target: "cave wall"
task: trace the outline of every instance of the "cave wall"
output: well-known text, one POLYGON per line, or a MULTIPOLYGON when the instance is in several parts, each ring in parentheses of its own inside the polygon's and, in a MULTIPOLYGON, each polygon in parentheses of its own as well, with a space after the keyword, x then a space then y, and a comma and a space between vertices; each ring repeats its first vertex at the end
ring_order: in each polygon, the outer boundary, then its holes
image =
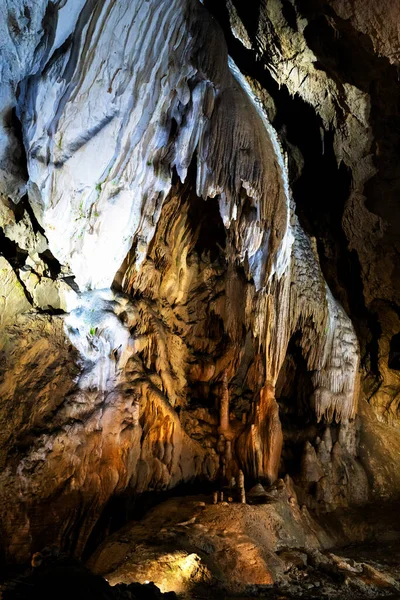
MULTIPOLYGON (((244 472, 246 482, 272 484, 279 475, 292 475, 301 501, 320 511, 367 501, 371 494, 396 494, 396 450, 382 443, 389 427, 397 444, 397 373, 386 365, 388 346, 398 325, 392 270, 393 236, 364 193, 366 184, 380 171, 375 158, 379 144, 371 109, 379 96, 367 92, 356 64, 351 82, 336 63, 323 65, 328 53, 317 56, 313 19, 323 19, 327 29, 341 25, 346 44, 355 28, 371 31, 345 15, 325 14, 317 4, 308 15, 296 4, 275 0, 244 15, 240 1, 205 7, 195 0, 112 2, 25 3, 21 1, 1 6, 3 27, 0 158, 1 293, 0 448, 0 503, 2 550, 7 560, 22 562, 48 542, 80 555, 102 514, 119 497, 134 499, 145 493, 164 493, 181 484, 215 485, 244 472), (312 192, 310 176, 303 176, 318 148, 302 148, 289 117, 291 94, 298 94, 327 157, 321 164, 325 174, 335 177, 331 160, 342 161, 347 169, 337 187, 339 210, 326 202, 335 227, 315 209, 324 187, 312 192), (284 399, 295 405, 301 396, 302 407, 284 420, 284 399), (290 360, 303 369, 304 385, 289 369, 290 360), (352 288, 344 264, 358 276, 352 288), (293 471, 283 458, 294 452, 293 471), (287 95, 279 96, 277 81, 287 95)), ((369 76, 377 77, 382 58, 367 45, 369 76)))
POLYGON ((332 290, 353 320, 360 344, 364 391, 382 421, 396 426, 398 378, 398 370, 388 368, 390 341, 399 328, 398 315, 399 300, 398 275, 398 166, 395 158, 398 148, 399 133, 398 50, 398 8, 396 3, 318 2, 276 0, 245 10, 245 3, 238 1, 208 5, 222 24, 229 43, 229 50, 246 72, 267 90, 276 109, 272 115, 292 161, 293 188, 299 217, 307 232, 316 237, 323 272, 332 290), (333 181, 328 191, 325 179, 333 181))
MULTIPOLYGON (((363 403, 361 432, 375 428, 381 449, 385 447, 383 463, 389 465, 393 484, 384 485, 378 474, 375 488, 385 489, 388 496, 397 487, 398 475, 395 465, 397 453, 399 376, 395 360, 396 335, 399 328, 398 249, 398 167, 396 159, 399 138, 398 55, 398 6, 394 3, 323 2, 294 0, 259 3, 250 9, 240 0, 206 4, 223 27, 230 53, 244 71, 268 97, 269 113, 289 156, 289 171, 299 219, 306 231, 317 239, 317 247, 323 273, 333 292, 352 319, 360 345, 360 369, 363 403), (376 418, 389 429, 375 425, 376 418)), ((375 470, 368 469, 373 483, 375 470)))

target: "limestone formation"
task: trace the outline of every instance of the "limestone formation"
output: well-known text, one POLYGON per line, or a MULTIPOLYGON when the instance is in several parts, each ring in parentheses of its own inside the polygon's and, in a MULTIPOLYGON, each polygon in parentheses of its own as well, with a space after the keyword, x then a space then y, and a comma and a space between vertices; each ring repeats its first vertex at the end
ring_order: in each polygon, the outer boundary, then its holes
MULTIPOLYGON (((397 268, 398 226, 393 221, 398 172, 392 156, 400 137, 388 118, 398 112, 398 28, 391 17, 398 9, 383 10, 369 2, 316 2, 308 8, 298 0, 272 0, 245 7, 242 1, 157 0, 85 1, 10 0, 0 4, 0 446, 0 561, 23 564, 51 543, 78 557, 89 553, 109 533, 175 488, 207 487, 211 509, 225 511, 227 498, 244 528, 251 527, 244 484, 279 505, 277 513, 288 516, 299 544, 311 540, 314 551, 325 546, 323 526, 311 525, 310 511, 319 515, 400 493, 398 462, 400 386, 397 364, 400 324, 397 268), (351 65, 341 58, 351 51, 355 54, 351 65)), ((247 555, 249 583, 268 585, 290 559, 276 559, 277 546, 262 553, 246 533, 232 563, 241 569, 247 555)), ((165 563, 204 583, 214 577, 201 561, 209 540, 202 549, 168 557, 165 563)), ((147 566, 153 568, 154 555, 149 551, 147 566)), ((225 544, 213 541, 222 553, 225 544)))

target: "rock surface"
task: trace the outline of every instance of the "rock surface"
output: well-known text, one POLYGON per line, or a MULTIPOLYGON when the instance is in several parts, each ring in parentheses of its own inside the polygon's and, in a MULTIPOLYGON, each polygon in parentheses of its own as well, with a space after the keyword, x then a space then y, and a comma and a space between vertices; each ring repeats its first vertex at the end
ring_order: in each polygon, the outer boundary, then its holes
POLYGON ((398 29, 398 4, 391 2, 381 3, 333 0, 329 2, 311 2, 274 0, 261 7, 256 4, 249 12, 241 0, 228 0, 226 14, 211 3, 206 4, 223 25, 225 34, 232 37, 228 43, 230 54, 239 58, 254 82, 255 88, 266 87, 272 96, 275 112, 270 113, 280 126, 285 146, 292 157, 292 171, 296 172, 293 188, 298 212, 307 231, 317 237, 320 261, 327 281, 352 318, 360 342, 363 390, 377 412, 379 419, 397 427, 398 386, 399 382, 398 369, 392 367, 388 358, 391 340, 399 329, 398 317, 400 300, 397 269, 399 248, 398 203, 400 174, 395 159, 399 137, 398 59, 400 48, 398 29), (285 88, 294 97, 291 101, 273 83, 285 88), (337 182, 329 192, 326 187, 326 179, 337 182), (310 116, 309 106, 313 107, 314 117, 310 116))
POLYGON ((140 522, 130 524, 106 540, 89 561, 89 566, 94 572, 102 575, 113 585, 124 583, 154 581, 162 591, 174 591, 185 597, 218 597, 222 594, 254 595, 264 597, 277 590, 285 597, 335 597, 354 598, 379 597, 400 592, 399 574, 396 569, 399 533, 393 520, 395 509, 386 507, 385 525, 377 523, 378 516, 371 511, 354 515, 332 514, 330 524, 315 520, 304 506, 300 507, 293 499, 289 500, 287 489, 283 487, 274 501, 267 505, 253 506, 225 502, 212 506, 209 497, 185 498, 170 500, 154 509, 140 522), (360 542, 372 535, 382 536, 382 525, 388 536, 391 518, 392 532, 391 546, 394 550, 393 558, 380 560, 370 550, 368 543, 351 549, 329 550, 337 543, 360 542))
MULTIPOLYGON (((273 0, 245 11, 241 0, 227 0, 225 9, 193 0, 110 2, 37 2, 31 7, 19 0, 1 6, 0 90, 0 298, 2 309, 0 324, 0 548, 6 562, 23 563, 51 542, 78 556, 134 514, 144 497, 153 500, 179 486, 212 486, 217 495, 252 491, 253 506, 204 508, 214 542, 221 512, 244 541, 234 552, 218 540, 219 554, 229 549, 229 559, 217 565, 227 582, 235 570, 245 570, 247 584, 269 585, 291 557, 275 558, 274 527, 286 520, 284 533, 297 539, 296 569, 303 560, 301 547, 325 548, 323 527, 310 525, 308 509, 321 513, 399 495, 399 349, 398 227, 393 218, 397 188, 397 165, 392 157, 400 136, 395 127, 386 135, 397 115, 397 29, 387 13, 367 3, 330 3, 273 0), (255 543, 250 534, 255 513, 265 519, 266 538, 255 543), (287 503, 265 508, 281 491, 278 478, 286 475, 287 503), (344 53, 355 51, 353 63, 342 62, 344 53), (297 497, 304 510, 287 500, 297 497)), ((173 579, 207 582, 217 575, 187 547, 164 558, 173 579)), ((143 547, 145 562, 128 567, 141 579, 157 556, 143 547)))

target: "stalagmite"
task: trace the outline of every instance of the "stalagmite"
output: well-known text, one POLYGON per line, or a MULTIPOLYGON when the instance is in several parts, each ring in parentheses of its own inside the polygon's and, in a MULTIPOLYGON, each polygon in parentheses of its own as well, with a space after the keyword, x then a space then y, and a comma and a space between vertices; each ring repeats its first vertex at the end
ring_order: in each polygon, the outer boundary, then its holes
POLYGON ((244 474, 242 470, 240 470, 238 474, 238 478, 237 480, 240 497, 240 501, 243 505, 244 504, 246 503, 246 499, 245 484, 244 474))
POLYGON ((301 476, 304 481, 308 483, 313 483, 317 482, 324 476, 324 472, 319 462, 315 449, 310 442, 307 442, 304 449, 301 461, 301 476))
POLYGON ((229 397, 228 380, 227 371, 225 370, 223 374, 222 385, 222 389, 220 401, 220 423, 219 430, 222 434, 226 434, 229 430, 229 397))
POLYGON ((237 446, 241 460, 245 460, 246 471, 252 478, 265 480, 271 483, 276 480, 278 474, 278 470, 283 439, 281 424, 279 418, 279 408, 275 398, 274 389, 270 386, 266 385, 261 389, 259 401, 252 419, 254 421, 249 424, 239 438, 237 446))
POLYGON ((221 432, 221 434, 219 434, 217 444, 217 451, 220 456, 223 456, 225 452, 226 446, 226 441, 224 436, 221 432))
POLYGON ((221 476, 224 480, 226 476, 226 470, 227 462, 225 457, 224 455, 221 459, 221 476))
POLYGON ((226 443, 225 451, 225 455, 226 465, 227 463, 228 467, 232 460, 232 444, 231 440, 227 440, 226 443))

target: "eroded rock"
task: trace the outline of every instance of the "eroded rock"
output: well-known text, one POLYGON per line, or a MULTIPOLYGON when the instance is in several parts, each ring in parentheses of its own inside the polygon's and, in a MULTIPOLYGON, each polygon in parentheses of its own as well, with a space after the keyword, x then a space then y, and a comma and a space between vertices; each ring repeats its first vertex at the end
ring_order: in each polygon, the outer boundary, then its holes
MULTIPOLYGON (((2 285, 0 409, 0 506, 2 542, 7 560, 21 562, 50 541, 80 556, 98 524, 100 538, 109 525, 100 525, 117 499, 127 506, 142 493, 160 494, 180 484, 212 485, 221 501, 198 527, 203 536, 188 539, 199 551, 186 546, 164 559, 173 580, 206 584, 221 571, 225 582, 235 573, 234 585, 269 585, 285 567, 274 551, 287 540, 318 549, 328 534, 315 530, 309 508, 323 512, 367 502, 371 494, 395 495, 400 489, 396 468, 398 444, 398 379, 386 357, 397 325, 394 250, 388 250, 397 230, 387 225, 387 213, 364 195, 367 181, 393 173, 378 157, 389 153, 382 131, 389 106, 381 120, 373 121, 384 106, 377 91, 369 90, 360 74, 333 63, 313 35, 316 22, 342 33, 353 49, 353 26, 370 36, 378 52, 389 56, 388 45, 380 41, 379 11, 361 11, 353 1, 351 13, 335 2, 336 18, 318 6, 306 15, 296 4, 274 0, 260 7, 251 29, 237 1, 227 2, 230 27, 239 41, 279 84, 312 106, 320 127, 321 154, 330 151, 351 170, 352 186, 340 216, 340 233, 322 228, 319 240, 307 233, 307 221, 290 189, 288 163, 297 166, 292 182, 300 180, 307 162, 292 144, 290 161, 271 122, 280 109, 259 73, 246 77, 227 49, 221 28, 197 0, 67 3, 38 3, 32 9, 16 1, 3 8, 3 28, 0 151, 0 226, 4 235, 0 275, 2 285), (385 383, 371 394, 374 414, 364 408, 363 391, 370 385, 367 370, 368 325, 375 306, 382 327, 375 364, 385 383), (343 290, 337 267, 348 251, 357 253, 365 307, 359 313, 343 290), (271 508, 246 506, 246 487, 267 487, 271 508), (235 530, 237 547, 228 542, 217 514, 235 530), (242 507, 232 507, 230 492, 238 482, 242 507), (200 555, 213 547, 220 559, 211 566, 200 555), (289 427, 284 421, 284 399, 294 400, 289 427), (266 519, 261 541, 254 531, 256 514, 266 519), (286 493, 278 477, 289 473, 286 493)), ((146 549, 146 564, 134 559, 129 577, 154 569, 161 549, 146 549)), ((363 41, 359 57, 368 57, 368 73, 378 73, 380 64, 363 41)), ((290 152, 289 130, 281 138, 290 152)), ((387 87, 395 99, 391 78, 387 87)))

